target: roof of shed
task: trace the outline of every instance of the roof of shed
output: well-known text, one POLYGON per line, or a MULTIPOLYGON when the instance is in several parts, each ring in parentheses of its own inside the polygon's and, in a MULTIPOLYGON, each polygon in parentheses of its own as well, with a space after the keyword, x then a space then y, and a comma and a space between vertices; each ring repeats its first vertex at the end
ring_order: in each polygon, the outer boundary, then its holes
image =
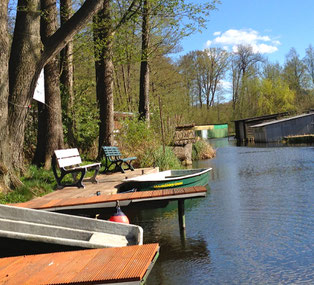
POLYGON ((259 124, 251 126, 249 127, 253 128, 262 127, 269 125, 277 124, 282 122, 296 119, 308 116, 314 115, 314 113, 310 113, 308 114, 303 114, 296 116, 295 116, 288 118, 277 120, 272 121, 259 124))

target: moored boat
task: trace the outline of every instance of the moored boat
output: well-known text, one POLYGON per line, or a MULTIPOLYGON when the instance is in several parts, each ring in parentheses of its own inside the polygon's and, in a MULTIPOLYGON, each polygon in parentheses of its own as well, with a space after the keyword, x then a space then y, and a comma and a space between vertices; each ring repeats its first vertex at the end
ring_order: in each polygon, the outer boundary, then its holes
POLYGON ((43 211, 10 206, 4 205, 0 205, 0 257, 18 255, 32 254, 92 248, 115 247, 143 244, 143 231, 141 227, 129 224, 115 223, 107 221, 43 211))
POLYGON ((204 168, 200 169, 190 169, 174 170, 170 170, 138 176, 133 178, 125 179, 123 183, 119 188, 119 192, 131 191, 133 189, 137 191, 150 190, 154 190, 172 188, 185 187, 200 186, 204 186, 208 184, 209 176, 208 177, 209 171, 213 168, 204 168))

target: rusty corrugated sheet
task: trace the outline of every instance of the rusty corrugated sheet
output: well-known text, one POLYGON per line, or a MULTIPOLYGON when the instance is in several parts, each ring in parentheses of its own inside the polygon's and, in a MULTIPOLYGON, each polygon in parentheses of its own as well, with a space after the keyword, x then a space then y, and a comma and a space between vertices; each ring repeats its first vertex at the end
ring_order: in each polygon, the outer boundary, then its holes
POLYGON ((149 266, 152 262, 159 249, 159 244, 148 244, 118 248, 113 248, 84 250, 69 252, 62 252, 46 254, 12 257, 0 259, 0 284, 14 285, 19 284, 73 284, 78 283, 91 284, 111 281, 112 282, 141 280, 144 276, 149 266))

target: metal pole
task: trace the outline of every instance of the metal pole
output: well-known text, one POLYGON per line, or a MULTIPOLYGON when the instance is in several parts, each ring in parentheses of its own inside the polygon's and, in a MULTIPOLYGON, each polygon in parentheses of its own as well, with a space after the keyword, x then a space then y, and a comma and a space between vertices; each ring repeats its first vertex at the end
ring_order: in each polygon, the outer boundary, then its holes
POLYGON ((180 230, 185 230, 185 218, 184 199, 179 199, 178 202, 178 212, 179 224, 180 230))

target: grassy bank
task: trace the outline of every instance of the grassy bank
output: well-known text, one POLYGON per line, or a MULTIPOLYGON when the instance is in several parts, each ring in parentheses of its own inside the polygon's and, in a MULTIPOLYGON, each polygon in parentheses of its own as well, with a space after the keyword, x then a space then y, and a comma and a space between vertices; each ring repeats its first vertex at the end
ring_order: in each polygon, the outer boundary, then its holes
POLYGON ((14 190, 7 193, 0 193, 0 203, 2 204, 23 202, 27 201, 35 197, 39 197, 51 192, 55 189, 56 183, 52 171, 45 170, 42 168, 37 168, 36 166, 30 165, 25 175, 21 179, 23 185, 14 190))
POLYGON ((314 142, 314 135, 300 135, 296 136, 289 136, 284 138, 284 143, 291 144, 313 144, 314 142))

